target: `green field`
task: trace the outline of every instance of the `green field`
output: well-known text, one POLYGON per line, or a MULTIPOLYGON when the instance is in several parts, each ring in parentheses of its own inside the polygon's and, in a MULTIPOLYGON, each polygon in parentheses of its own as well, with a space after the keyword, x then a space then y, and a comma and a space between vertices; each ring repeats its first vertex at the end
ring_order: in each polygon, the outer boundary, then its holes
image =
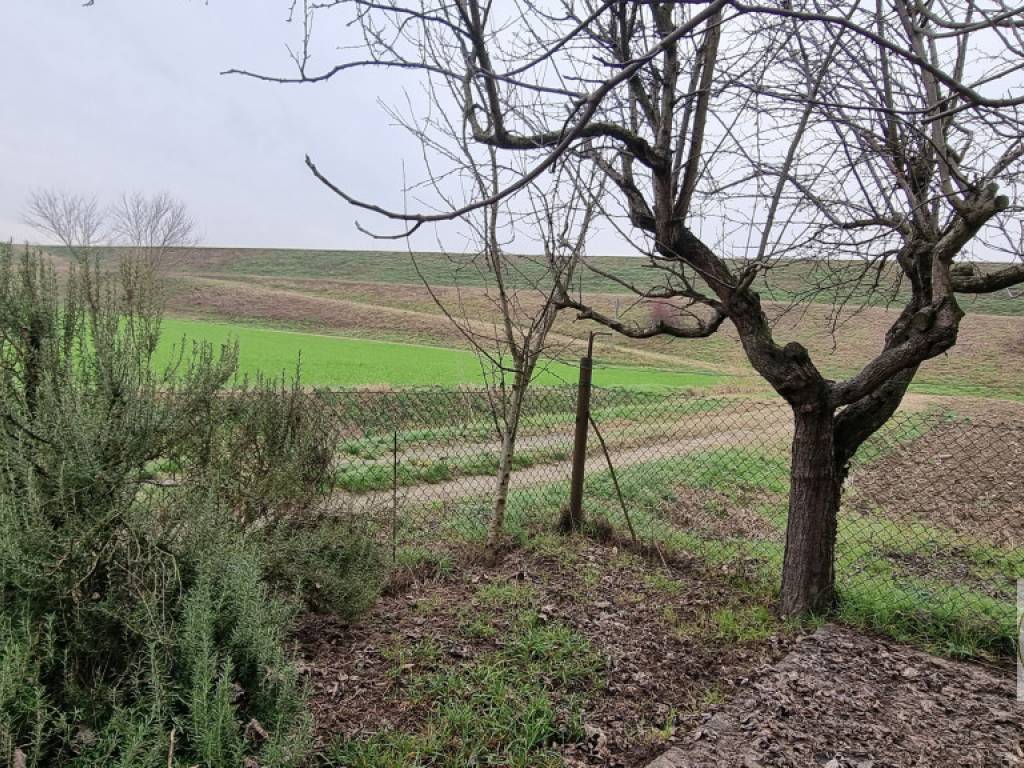
MULTIPOLYGON (((272 376, 293 374, 301 354, 301 377, 303 384, 314 387, 383 386, 432 386, 479 385, 483 383, 479 360, 472 352, 457 349, 267 329, 248 325, 174 319, 165 319, 157 363, 162 365, 172 361, 184 343, 187 351, 193 342, 204 341, 217 345, 237 339, 240 349, 240 374, 252 376, 259 372, 272 376)), ((599 386, 641 389, 705 387, 720 383, 724 377, 701 371, 671 371, 648 368, 620 366, 596 368, 593 381, 599 386)), ((538 385, 555 385, 576 382, 579 369, 567 363, 550 363, 534 379, 538 385)))

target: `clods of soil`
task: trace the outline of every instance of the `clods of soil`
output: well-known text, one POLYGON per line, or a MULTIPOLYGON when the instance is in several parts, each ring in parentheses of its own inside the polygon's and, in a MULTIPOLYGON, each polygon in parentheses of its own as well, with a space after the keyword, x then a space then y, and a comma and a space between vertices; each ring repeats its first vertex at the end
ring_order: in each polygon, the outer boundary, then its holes
POLYGON ((1014 403, 1002 403, 973 408, 958 404, 959 421, 936 425, 920 437, 896 448, 892 453, 852 473, 848 485, 856 492, 847 496, 847 503, 859 511, 869 512, 875 508, 901 522, 921 521, 949 528, 972 540, 984 541, 1006 548, 1020 547, 1024 541, 1024 408, 1014 403))
POLYGON ((649 768, 709 768, 727 765, 748 768, 821 766, 825 768, 930 768, 972 766, 992 768, 1024 765, 1024 705, 1017 700, 1012 672, 937 658, 916 650, 835 627, 826 627, 800 640, 780 663, 761 672, 729 702, 713 710, 685 741, 653 763, 649 768))

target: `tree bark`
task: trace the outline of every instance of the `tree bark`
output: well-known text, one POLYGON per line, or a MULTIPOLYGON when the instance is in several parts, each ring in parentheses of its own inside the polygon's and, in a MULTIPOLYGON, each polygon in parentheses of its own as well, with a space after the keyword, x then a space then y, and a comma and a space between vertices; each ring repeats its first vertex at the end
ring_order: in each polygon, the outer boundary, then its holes
POLYGON ((781 610, 784 615, 793 616, 826 612, 833 606, 835 596, 834 559, 838 512, 842 486, 842 475, 835 461, 835 424, 833 411, 826 402, 794 406, 795 431, 792 447, 791 482, 781 593, 781 610))
POLYGON ((502 436, 502 441, 491 520, 486 545, 488 555, 492 561, 498 557, 505 528, 505 519, 512 466, 519 421, 525 393, 527 388, 522 376, 518 372, 514 379, 509 407, 502 436))

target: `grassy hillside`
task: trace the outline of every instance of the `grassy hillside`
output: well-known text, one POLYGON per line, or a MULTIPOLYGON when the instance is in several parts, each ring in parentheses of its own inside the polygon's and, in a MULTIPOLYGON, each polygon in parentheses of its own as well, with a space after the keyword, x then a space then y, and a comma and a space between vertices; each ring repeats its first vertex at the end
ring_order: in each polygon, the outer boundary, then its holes
MULTIPOLYGON (((362 283, 421 284, 421 279, 408 252, 266 249, 197 248, 177 262, 175 271, 186 274, 277 277, 282 278, 328 278, 362 283)), ((884 306, 903 297, 895 271, 877 277, 882 289, 870 292, 859 285, 873 283, 877 278, 873 271, 864 274, 859 261, 824 269, 817 264, 792 262, 778 265, 756 285, 764 300, 787 303, 799 300, 830 304, 835 302, 884 306)), ((472 258, 462 254, 420 253, 415 259, 420 272, 432 285, 478 287, 489 283, 488 276, 472 258)), ((660 273, 651 270, 642 258, 594 256, 589 261, 596 267, 637 286, 648 287, 660 278, 660 273)), ((1024 315, 1024 296, 1002 291, 989 296, 962 297, 962 303, 967 312, 1001 315, 1024 315)), ((622 286, 591 271, 582 270, 579 284, 585 293, 628 293, 622 286)), ((543 273, 543 268, 530 257, 518 257, 516 268, 523 283, 535 282, 543 273)), ((987 271, 1002 265, 990 264, 978 266, 987 271)))
MULTIPOLYGON (((170 309, 179 316, 368 339, 381 339, 440 347, 465 348, 465 341, 438 310, 423 286, 359 283, 336 280, 259 277, 182 276, 175 279, 170 309)), ((914 388, 931 393, 980 395, 1013 398, 1024 394, 1024 317, 969 314, 963 322, 958 345, 949 353, 924 364, 914 388)), ((727 325, 712 338, 697 340, 662 338, 634 341, 618 336, 602 336, 597 342, 597 360, 610 365, 712 372, 722 377, 716 386, 738 392, 766 386, 751 370, 732 328, 727 325)), ((850 317, 833 333, 827 305, 813 305, 783 314, 780 306, 768 307, 776 315, 775 334, 781 344, 795 339, 806 345, 825 374, 837 378, 853 373, 877 352, 895 313, 883 308, 868 308, 850 317)), ((437 289, 440 298, 466 315, 482 333, 493 333, 493 304, 481 290, 437 289)), ((559 357, 570 360, 578 356, 592 324, 575 320, 571 313, 564 313, 556 324, 551 342, 559 357)), ((618 297, 607 295, 596 298, 611 307, 618 297)))
MULTIPOLYGON (((415 267, 408 253, 373 251, 324 251, 273 249, 210 249, 197 249, 182 268, 190 272, 301 278, 326 277, 361 282, 419 284, 421 274, 433 285, 481 286, 488 282, 488 277, 473 260, 461 254, 451 255, 432 253, 417 254, 415 267)), ((854 286, 861 278, 870 284, 876 276, 872 273, 862 277, 860 263, 852 263, 836 272, 808 263, 791 263, 778 266, 757 287, 766 301, 789 302, 808 298, 819 303, 847 302, 881 307, 902 295, 893 272, 879 280, 884 288, 876 293, 854 286)), ((637 286, 649 286, 656 277, 643 259, 626 257, 598 257, 590 259, 593 265, 637 286)), ((1024 315, 1024 295, 1014 297, 1004 291, 993 295, 962 298, 966 310, 982 314, 1024 315)), ((586 293, 627 293, 622 286, 598 274, 584 270, 579 283, 586 293)), ((516 264, 524 282, 535 282, 544 270, 530 258, 521 256, 516 264)))

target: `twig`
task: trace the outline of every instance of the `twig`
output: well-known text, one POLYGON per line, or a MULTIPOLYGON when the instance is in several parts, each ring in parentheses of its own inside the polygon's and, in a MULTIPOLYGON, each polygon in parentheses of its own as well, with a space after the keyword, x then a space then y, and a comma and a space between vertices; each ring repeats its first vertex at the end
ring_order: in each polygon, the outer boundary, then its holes
POLYGON ((634 545, 638 545, 638 539, 622 493, 620 487, 605 441, 592 415, 588 414, 588 419, 593 429, 602 449, 613 483, 618 498, 621 506, 626 523, 634 545))

